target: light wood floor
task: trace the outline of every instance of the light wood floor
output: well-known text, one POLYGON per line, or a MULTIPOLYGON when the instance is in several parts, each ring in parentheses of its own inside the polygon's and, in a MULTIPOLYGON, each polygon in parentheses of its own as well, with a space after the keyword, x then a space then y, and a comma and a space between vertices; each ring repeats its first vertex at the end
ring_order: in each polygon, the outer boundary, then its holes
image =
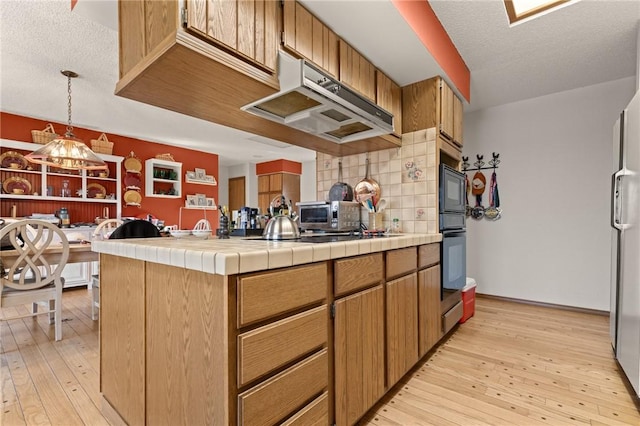
POLYGON ((607 316, 597 315, 485 298, 476 298, 476 315, 463 324, 421 365, 395 388, 362 423, 372 425, 567 425, 640 425, 640 413, 618 371, 609 341, 609 324, 607 316))
MULTIPOLYGON (((608 317, 479 298, 476 305, 476 315, 462 325, 409 377, 395 388, 362 423, 370 425, 461 425, 640 425, 640 415, 617 370, 608 343, 608 317)), ((99 371, 98 326, 90 317, 90 293, 85 289, 65 291, 63 306, 63 341, 53 341, 53 326, 49 326, 45 316, 0 322, 0 384, 1 398, 0 425, 107 425, 99 410, 99 371)), ((14 315, 14 309, 4 309, 0 314, 14 315)))

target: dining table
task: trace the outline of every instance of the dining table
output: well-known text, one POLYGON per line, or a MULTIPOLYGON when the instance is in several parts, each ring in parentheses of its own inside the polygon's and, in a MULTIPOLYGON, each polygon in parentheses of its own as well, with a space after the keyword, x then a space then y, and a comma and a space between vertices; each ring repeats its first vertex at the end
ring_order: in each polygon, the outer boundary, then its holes
MULTIPOLYGON (((95 261, 99 260, 99 253, 91 251, 91 242, 79 242, 69 245, 69 255, 67 263, 78 263, 95 261)), ((50 264, 56 264, 59 262, 62 251, 62 247, 54 244, 43 252, 43 255, 50 264)), ((20 254, 18 250, 2 250, 0 253, 3 265, 11 265, 18 258, 20 254)))

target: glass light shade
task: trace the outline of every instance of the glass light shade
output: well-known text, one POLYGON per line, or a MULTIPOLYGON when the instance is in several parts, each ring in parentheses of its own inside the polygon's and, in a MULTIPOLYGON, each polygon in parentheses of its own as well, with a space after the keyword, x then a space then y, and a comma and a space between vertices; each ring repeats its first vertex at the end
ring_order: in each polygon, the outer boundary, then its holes
POLYGON ((68 132, 65 136, 56 138, 39 149, 24 156, 27 160, 34 163, 47 165, 64 169, 75 170, 81 169, 88 170, 105 170, 109 167, 90 149, 80 140, 76 138, 72 133, 68 132))

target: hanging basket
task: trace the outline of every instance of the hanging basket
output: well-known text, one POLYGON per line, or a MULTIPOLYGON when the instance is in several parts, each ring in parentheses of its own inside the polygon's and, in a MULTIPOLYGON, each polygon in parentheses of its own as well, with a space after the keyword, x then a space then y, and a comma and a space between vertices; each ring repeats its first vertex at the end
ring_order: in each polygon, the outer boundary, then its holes
POLYGON ((91 147, 94 152, 99 153, 108 154, 112 154, 113 142, 108 141, 108 139, 104 132, 96 139, 91 139, 91 147))
POLYGON ((46 144, 54 139, 59 136, 55 131, 52 124, 49 122, 43 130, 31 130, 32 138, 34 143, 41 144, 46 144))

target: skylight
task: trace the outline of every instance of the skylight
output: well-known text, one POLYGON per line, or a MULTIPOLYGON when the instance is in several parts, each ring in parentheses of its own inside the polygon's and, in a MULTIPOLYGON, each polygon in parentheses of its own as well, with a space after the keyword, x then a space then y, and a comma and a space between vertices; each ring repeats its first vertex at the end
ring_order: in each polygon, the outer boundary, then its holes
POLYGON ((504 0, 506 10, 511 25, 518 23, 520 23, 525 20, 532 19, 540 15, 545 14, 571 3, 575 2, 575 0, 504 0))

